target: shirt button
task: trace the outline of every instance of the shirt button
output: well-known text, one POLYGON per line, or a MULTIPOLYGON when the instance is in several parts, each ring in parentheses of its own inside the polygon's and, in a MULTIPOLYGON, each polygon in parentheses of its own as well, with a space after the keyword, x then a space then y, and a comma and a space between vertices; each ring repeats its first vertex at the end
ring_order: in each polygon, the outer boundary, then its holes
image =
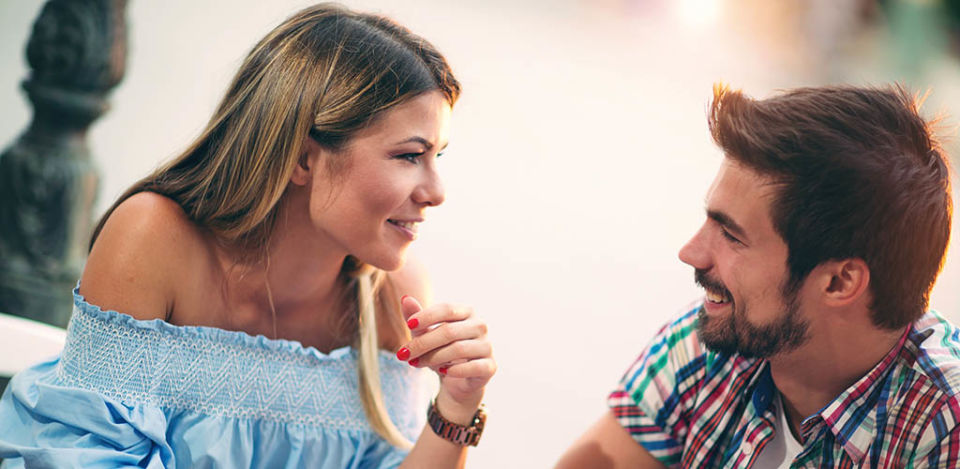
POLYGON ((747 456, 751 455, 753 451, 753 445, 749 442, 744 442, 742 446, 742 453, 747 456))

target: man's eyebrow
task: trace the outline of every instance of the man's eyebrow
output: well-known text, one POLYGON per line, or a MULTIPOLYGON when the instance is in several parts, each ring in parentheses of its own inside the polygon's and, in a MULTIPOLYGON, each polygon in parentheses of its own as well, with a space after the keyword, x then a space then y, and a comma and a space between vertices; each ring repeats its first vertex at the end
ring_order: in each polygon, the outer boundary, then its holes
POLYGON ((749 239, 744 229, 738 224, 728 215, 722 211, 708 209, 706 212, 708 217, 727 229, 737 236, 744 239, 749 239))
MULTIPOLYGON (((427 150, 431 150, 434 146, 432 142, 422 137, 418 136, 414 136, 407 139, 397 143, 398 144, 410 143, 412 142, 419 143, 424 146, 427 150)), ((445 145, 438 151, 442 151, 448 146, 449 142, 445 145)))

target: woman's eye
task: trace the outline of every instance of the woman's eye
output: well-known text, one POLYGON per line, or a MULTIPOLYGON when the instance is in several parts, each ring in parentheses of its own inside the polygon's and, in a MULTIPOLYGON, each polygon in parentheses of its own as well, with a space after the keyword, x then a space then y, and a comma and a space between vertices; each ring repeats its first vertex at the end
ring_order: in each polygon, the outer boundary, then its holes
POLYGON ((401 154, 394 157, 398 159, 402 159, 414 164, 419 164, 422 153, 407 153, 405 154, 401 154))

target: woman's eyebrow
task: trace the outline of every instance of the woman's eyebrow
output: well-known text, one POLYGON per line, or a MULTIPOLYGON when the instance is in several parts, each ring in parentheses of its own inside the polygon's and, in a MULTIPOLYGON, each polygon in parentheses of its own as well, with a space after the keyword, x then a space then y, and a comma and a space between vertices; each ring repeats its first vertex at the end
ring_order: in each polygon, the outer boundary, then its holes
MULTIPOLYGON (((410 143, 413 142, 422 144, 427 150, 431 150, 434 146, 434 144, 428 140, 422 137, 418 136, 414 136, 407 139, 397 143, 398 144, 410 143)), ((448 146, 449 142, 446 143, 440 148, 440 152, 448 146)))

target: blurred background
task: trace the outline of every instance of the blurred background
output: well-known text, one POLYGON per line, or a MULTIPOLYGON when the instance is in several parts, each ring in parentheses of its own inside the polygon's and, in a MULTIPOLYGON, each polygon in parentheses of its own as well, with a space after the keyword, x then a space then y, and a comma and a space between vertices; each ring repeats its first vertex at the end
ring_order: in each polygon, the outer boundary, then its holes
MULTIPOLYGON (((484 2, 363 0, 345 2, 352 7, 384 13, 432 41, 449 59, 465 90, 454 112, 450 146, 441 162, 447 190, 447 203, 431 212, 412 251, 432 271, 436 300, 473 304, 488 321, 501 367, 486 396, 490 416, 482 444, 470 456, 469 468, 547 467, 604 411, 605 396, 653 334, 668 318, 701 294, 692 282, 692 270, 678 261, 675 253, 703 221, 703 199, 722 158, 706 131, 705 115, 712 84, 721 80, 758 98, 780 89, 832 83, 880 84, 898 80, 918 92, 932 92, 923 109, 928 116, 945 115, 941 129, 949 152, 958 155, 957 124, 960 113, 960 1, 780 0, 493 0, 484 2)), ((131 183, 181 150, 200 132, 246 52, 269 30, 307 2, 242 0, 132 0, 127 5, 128 49, 126 76, 110 96, 111 109, 87 133, 91 155, 102 177, 93 215, 98 216, 131 183)), ((31 109, 19 86, 28 73, 23 50, 43 2, 39 0, 0 1, 0 145, 9 146, 31 121, 31 109)), ((935 290, 931 305, 960 323, 960 251, 953 249, 935 290)))

